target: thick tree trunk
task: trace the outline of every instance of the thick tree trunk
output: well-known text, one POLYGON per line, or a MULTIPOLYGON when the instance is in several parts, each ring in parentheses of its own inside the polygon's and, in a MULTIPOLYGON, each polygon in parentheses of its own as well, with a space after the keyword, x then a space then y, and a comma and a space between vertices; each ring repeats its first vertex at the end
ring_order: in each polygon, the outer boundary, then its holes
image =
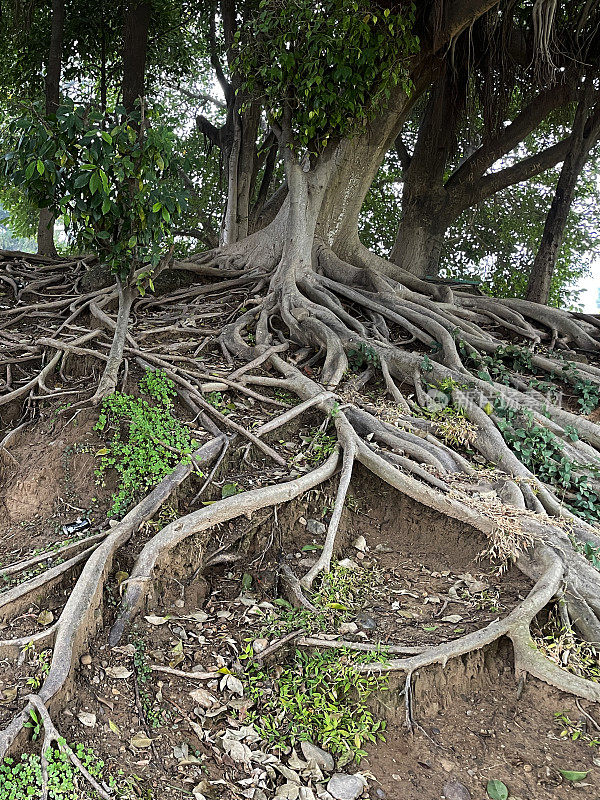
POLYGON ((445 235, 447 228, 438 214, 425 212, 419 216, 418 210, 414 209, 410 215, 404 215, 399 226, 395 243, 390 256, 390 260, 408 272, 420 278, 438 276, 440 260, 445 235))
MULTIPOLYGON (((55 114, 60 102, 60 86, 65 15, 65 5, 64 0, 52 0, 52 17, 50 43, 45 82, 45 110, 47 115, 55 114)), ((54 216, 46 209, 41 209, 38 226, 37 237, 37 251, 39 255, 56 256, 56 250, 54 242, 54 216)))
POLYGON ((578 179, 591 151, 600 138, 600 101, 588 117, 589 102, 585 98, 578 106, 571 139, 571 145, 563 164, 551 206, 548 212, 539 248, 531 270, 526 296, 527 300, 543 304, 548 303, 554 270, 562 243, 569 212, 573 201, 578 179))
POLYGON ((239 241, 248 235, 250 222, 250 209, 255 180, 256 166, 256 146, 260 117, 260 107, 253 103, 245 112, 239 111, 245 99, 236 93, 234 104, 224 130, 223 155, 227 168, 227 179, 228 193, 221 234, 221 244, 225 245, 239 241))
POLYGON ((145 95, 145 73, 150 17, 150 3, 143 0, 130 0, 124 12, 123 43, 123 71, 122 88, 123 104, 128 114, 134 110, 136 101, 145 95))
POLYGON ((437 79, 431 90, 421 123, 415 147, 404 174, 402 202, 402 214, 390 260, 416 276, 437 275, 442 244, 447 225, 442 216, 448 205, 448 199, 444 184, 447 165, 456 149, 456 131, 465 93, 457 90, 457 76, 447 68, 437 79))

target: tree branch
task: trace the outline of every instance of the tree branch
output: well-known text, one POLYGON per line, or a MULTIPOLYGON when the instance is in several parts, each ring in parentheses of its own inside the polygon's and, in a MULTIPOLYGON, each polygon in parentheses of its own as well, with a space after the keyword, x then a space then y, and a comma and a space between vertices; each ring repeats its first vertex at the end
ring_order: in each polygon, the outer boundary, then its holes
POLYGON ((520 161, 515 164, 479 179, 466 194, 465 207, 478 203, 495 193, 515 184, 529 179, 533 177, 563 161, 569 150, 571 137, 566 138, 540 152, 520 161))
POLYGON ((485 142, 468 158, 457 169, 446 183, 446 188, 452 190, 460 185, 471 182, 480 177, 500 158, 511 151, 553 111, 574 98, 578 86, 571 80, 566 79, 561 85, 552 87, 541 92, 517 115, 511 124, 485 142))

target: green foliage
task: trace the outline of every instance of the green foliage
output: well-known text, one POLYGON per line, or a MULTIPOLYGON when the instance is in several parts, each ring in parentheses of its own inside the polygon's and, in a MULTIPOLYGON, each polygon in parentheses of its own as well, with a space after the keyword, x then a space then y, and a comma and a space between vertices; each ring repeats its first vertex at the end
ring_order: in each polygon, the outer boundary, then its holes
MULTIPOLYGON (((594 488, 590 485, 588 474, 599 471, 592 465, 585 465, 574 462, 565 454, 563 442, 548 429, 534 424, 531 411, 518 411, 506 405, 500 398, 495 402, 494 411, 497 417, 496 423, 506 442, 511 449, 524 464, 543 481, 551 485, 563 495, 571 511, 589 522, 596 523, 600 520, 600 498, 594 488)), ((576 432, 571 431, 570 435, 576 438, 576 432)))
MULTIPOLYGON (((0 764, 0 800, 31 800, 41 797, 42 783, 42 769, 40 756, 35 754, 22 754, 19 760, 7 757, 0 764)), ((56 748, 49 748, 45 755, 48 762, 48 800, 80 800, 84 797, 92 799, 97 797, 96 793, 89 785, 84 777, 72 764, 68 756, 56 748)), ((72 744, 72 749, 88 772, 100 783, 104 777, 104 762, 95 755, 92 749, 80 744, 72 744)), ((109 775, 108 784, 118 797, 134 797, 128 790, 131 786, 131 781, 123 781, 109 775)), ((60 738, 59 742, 63 747, 66 741, 60 738)))
POLYGON ((143 639, 137 639, 134 643, 134 651, 133 660, 139 691, 140 702, 145 719, 150 726, 155 729, 159 728, 165 724, 167 715, 161 707, 156 705, 150 692, 147 685, 151 678, 152 674, 152 670, 146 655, 146 645, 143 639))
POLYGON ((225 416, 234 411, 236 407, 235 403, 227 400, 220 391, 214 391, 207 394, 206 399, 212 406, 225 416))
POLYGON ((585 725, 582 721, 576 722, 572 721, 565 711, 554 712, 556 720, 562 727, 560 737, 564 739, 569 739, 573 741, 585 741, 589 746, 594 747, 600 746, 600 738, 591 736, 585 729, 585 725))
POLYGON ((115 469, 119 476, 119 485, 112 498, 113 503, 109 514, 114 516, 124 513, 137 495, 150 490, 173 470, 177 464, 197 447, 186 426, 174 417, 171 397, 175 394, 173 382, 161 371, 147 371, 139 385, 140 392, 152 401, 117 392, 104 400, 95 430, 102 432, 112 431, 112 437, 106 446, 97 453, 102 458, 96 474, 101 479, 108 470, 115 469))
POLYGON ((578 396, 578 401, 582 414, 589 414, 600 405, 600 387, 588 379, 582 377, 573 362, 567 362, 561 371, 561 377, 572 385, 578 396))
POLYGON ((236 34, 237 54, 235 67, 244 77, 243 91, 260 98, 275 119, 281 121, 289 112, 296 148, 313 153, 321 152, 330 139, 349 135, 368 120, 388 99, 393 88, 399 84, 408 92, 410 88, 407 70, 408 57, 417 51, 419 41, 412 31, 416 4, 377 9, 354 0, 294 0, 288 3, 277 0, 262 0, 248 23, 236 34))
POLYGON ((337 444, 337 439, 335 433, 330 433, 318 428, 311 430, 310 435, 309 444, 307 448, 309 459, 315 465, 320 463, 328 458, 334 451, 337 444))
MULTIPOLYGON (((356 654, 351 651, 321 652, 312 653, 296 650, 291 663, 278 667, 278 678, 270 667, 261 666, 250 660, 243 676, 247 689, 247 696, 254 701, 256 708, 249 712, 247 719, 254 724, 259 733, 270 745, 285 748, 299 741, 317 742, 334 754, 354 757, 357 762, 365 755, 364 744, 384 739, 385 721, 376 720, 366 701, 374 692, 386 690, 388 682, 386 676, 362 674, 355 670, 355 664, 379 662, 385 663, 385 658, 381 653, 356 654)), ((244 656, 250 659, 252 648, 250 644, 244 656)))
POLYGON ((151 112, 125 117, 123 108, 117 106, 116 115, 122 116, 112 118, 69 101, 60 107, 55 115, 44 117, 38 105, 9 120, 3 133, 8 151, 5 156, 4 179, 37 206, 49 208, 56 217, 62 216, 72 244, 82 250, 91 249, 100 253, 113 270, 125 279, 136 262, 156 266, 172 238, 172 225, 185 204, 185 195, 174 187, 178 162, 174 155, 172 134, 161 125, 150 126, 151 112))
MULTIPOLYGON (((333 562, 330 571, 317 576, 310 599, 318 613, 304 609, 293 608, 286 600, 279 598, 274 601, 278 609, 268 616, 260 632, 260 636, 277 637, 296 629, 301 629, 310 635, 319 632, 336 632, 341 623, 349 621, 356 612, 370 605, 374 587, 382 582, 381 573, 375 568, 354 568, 341 566, 338 562, 333 562)), ((311 552, 305 547, 305 552, 311 552)))
POLYGON ((356 347, 349 350, 347 355, 350 368, 356 372, 366 367, 371 366, 378 370, 380 363, 378 352, 371 346, 366 343, 361 341, 356 347))

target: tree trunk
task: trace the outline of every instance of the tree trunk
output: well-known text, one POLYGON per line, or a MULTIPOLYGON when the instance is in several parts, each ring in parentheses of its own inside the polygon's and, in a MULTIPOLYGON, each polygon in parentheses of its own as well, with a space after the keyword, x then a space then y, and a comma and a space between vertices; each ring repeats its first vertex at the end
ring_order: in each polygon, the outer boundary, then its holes
POLYGON ((390 260, 416 276, 437 275, 443 239, 447 226, 440 217, 448 201, 444 185, 445 175, 448 162, 456 150, 456 130, 465 95, 456 84, 460 80, 454 72, 447 67, 433 85, 423 116, 414 150, 404 174, 402 202, 402 214, 390 260))
POLYGON ((130 0, 124 15, 123 42, 123 70, 122 87, 123 105, 127 113, 131 114, 134 110, 136 101, 145 95, 145 72, 150 16, 150 3, 143 0, 130 0))
POLYGON ((398 230, 395 243, 390 256, 390 260, 408 272, 420 278, 438 276, 441 253, 447 228, 437 215, 424 211, 421 215, 416 208, 414 213, 403 215, 398 230))
POLYGON ((600 101, 588 117, 587 111, 589 107, 589 100, 585 98, 578 104, 569 151, 565 158, 552 202, 548 212, 539 248, 531 270, 526 296, 526 300, 547 305, 549 298, 553 274, 563 239, 569 212, 574 198, 577 182, 591 151, 600 138, 600 101))
MULTIPOLYGON (((52 17, 50 43, 45 82, 45 107, 46 115, 56 114, 60 101, 60 85, 64 32, 65 10, 64 0, 52 0, 52 17)), ((54 216, 46 209, 41 209, 38 226, 37 237, 37 251, 39 255, 56 256, 56 250, 54 242, 54 216)))

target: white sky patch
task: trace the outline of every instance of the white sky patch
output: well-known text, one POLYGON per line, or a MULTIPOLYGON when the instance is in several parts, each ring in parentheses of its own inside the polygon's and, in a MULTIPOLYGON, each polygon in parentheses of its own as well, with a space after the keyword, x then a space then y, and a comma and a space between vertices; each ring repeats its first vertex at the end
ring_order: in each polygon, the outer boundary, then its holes
POLYGON ((578 284, 577 288, 584 290, 579 297, 579 301, 583 306, 583 311, 589 313, 600 313, 600 262, 596 262, 592 267, 590 275, 582 279, 578 284))

